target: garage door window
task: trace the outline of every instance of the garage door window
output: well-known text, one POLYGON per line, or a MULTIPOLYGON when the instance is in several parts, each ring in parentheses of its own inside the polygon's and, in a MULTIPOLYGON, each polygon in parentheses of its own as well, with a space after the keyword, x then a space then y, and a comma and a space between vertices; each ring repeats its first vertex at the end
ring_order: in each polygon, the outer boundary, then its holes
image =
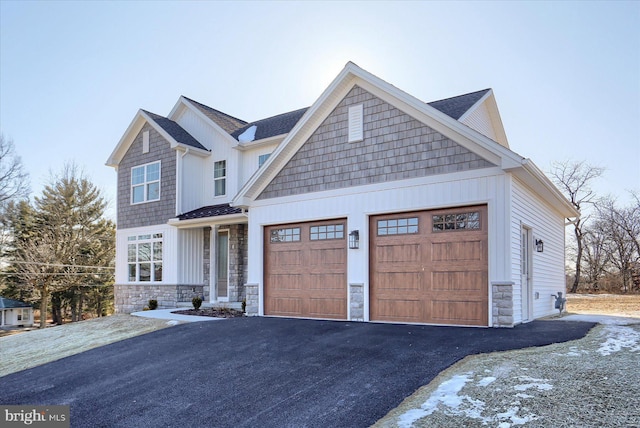
POLYGON ((289 228, 275 229, 271 231, 270 242, 272 243, 289 242, 293 242, 300 241, 300 230, 299 226, 294 228, 289 228))
POLYGON ((344 239, 344 224, 334 224, 332 225, 314 226, 310 227, 310 240, 316 240, 339 239, 344 239))
POLYGON ((476 212, 449 214, 432 215, 433 227, 433 232, 439 232, 459 230, 469 230, 480 229, 480 213, 476 211, 476 212))
POLYGON ((418 217, 411 217, 409 218, 394 219, 382 220, 378 220, 377 225, 377 232, 379 236, 391 235, 412 234, 418 233, 418 217))

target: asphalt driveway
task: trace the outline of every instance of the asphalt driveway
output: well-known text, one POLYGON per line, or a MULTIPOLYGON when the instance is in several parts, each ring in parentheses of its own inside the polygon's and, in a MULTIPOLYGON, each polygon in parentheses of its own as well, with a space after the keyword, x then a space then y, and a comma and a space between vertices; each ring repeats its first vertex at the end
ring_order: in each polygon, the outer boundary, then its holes
POLYGON ((467 355, 551 344, 581 338, 593 327, 594 323, 563 321, 537 321, 510 329, 491 329, 400 325, 265 318, 236 318, 218 322, 184 324, 122 341, 44 365, 0 378, 0 404, 71 405, 71 427, 363 427, 371 425, 418 388, 431 380, 441 371, 467 355))

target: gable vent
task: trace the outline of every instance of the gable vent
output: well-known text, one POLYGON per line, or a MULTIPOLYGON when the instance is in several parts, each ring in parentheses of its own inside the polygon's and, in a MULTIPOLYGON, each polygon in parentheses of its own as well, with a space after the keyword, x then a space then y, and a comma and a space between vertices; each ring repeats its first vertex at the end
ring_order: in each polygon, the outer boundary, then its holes
POLYGON ((353 106, 349 107, 348 114, 348 142, 355 142, 363 140, 363 104, 353 106))
POLYGON ((149 131, 144 131, 143 134, 143 147, 142 152, 144 153, 148 153, 149 151, 149 135, 150 135, 149 131))

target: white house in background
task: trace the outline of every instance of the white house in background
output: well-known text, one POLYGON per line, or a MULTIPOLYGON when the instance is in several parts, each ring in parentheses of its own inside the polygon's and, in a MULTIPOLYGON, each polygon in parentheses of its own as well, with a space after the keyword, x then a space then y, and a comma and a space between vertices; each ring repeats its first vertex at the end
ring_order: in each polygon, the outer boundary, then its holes
POLYGON ((140 109, 107 162, 118 171, 117 253, 115 295, 117 312, 140 310, 150 299, 158 299, 162 307, 174 307, 198 294, 211 303, 237 304, 245 299, 248 315, 451 325, 510 326, 554 313, 554 294, 564 290, 564 222, 579 215, 534 163, 510 150, 491 88, 426 104, 349 62, 311 107, 248 123, 182 96, 166 118, 140 109))
POLYGON ((25 327, 32 326, 34 322, 33 310, 32 306, 27 303, 17 300, 10 299, 0 296, 0 327, 19 326, 23 326, 25 327))

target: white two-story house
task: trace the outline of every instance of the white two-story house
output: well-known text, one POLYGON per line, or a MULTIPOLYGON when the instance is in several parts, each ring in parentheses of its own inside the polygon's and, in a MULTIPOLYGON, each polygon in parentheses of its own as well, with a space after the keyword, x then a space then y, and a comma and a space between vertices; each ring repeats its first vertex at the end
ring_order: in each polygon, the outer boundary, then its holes
POLYGON ((492 89, 488 89, 426 104, 350 62, 310 107, 248 123, 183 96, 166 117, 140 109, 106 163, 117 170, 118 194, 115 302, 118 313, 140 310, 153 298, 163 307, 174 307, 199 295, 211 303, 236 304, 245 300, 248 315, 390 322, 486 326, 510 326, 554 313, 554 294, 564 291, 564 222, 579 215, 534 163, 510 150, 492 89))

